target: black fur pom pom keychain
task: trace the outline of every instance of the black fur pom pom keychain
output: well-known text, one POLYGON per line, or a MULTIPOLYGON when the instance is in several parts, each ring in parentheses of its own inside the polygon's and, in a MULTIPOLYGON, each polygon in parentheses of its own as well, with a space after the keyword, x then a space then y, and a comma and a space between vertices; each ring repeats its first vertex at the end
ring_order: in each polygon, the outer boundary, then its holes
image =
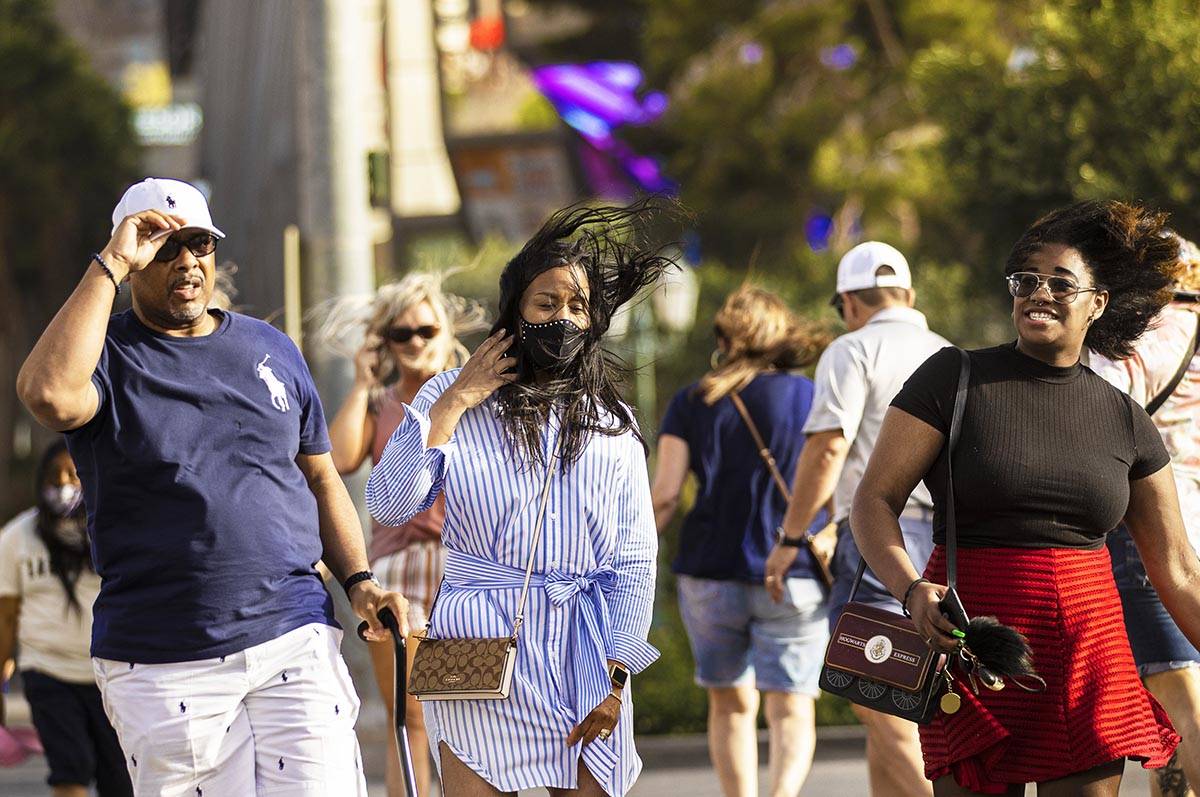
POLYGON ((979 681, 987 688, 994 691, 1003 690, 1006 678, 1025 691, 1043 691, 1047 685, 1037 673, 1032 658, 1032 651, 1026 638, 1019 631, 1000 623, 994 616, 983 616, 969 619, 955 589, 949 589, 939 606, 949 620, 966 634, 961 638, 959 656, 973 687, 979 681))

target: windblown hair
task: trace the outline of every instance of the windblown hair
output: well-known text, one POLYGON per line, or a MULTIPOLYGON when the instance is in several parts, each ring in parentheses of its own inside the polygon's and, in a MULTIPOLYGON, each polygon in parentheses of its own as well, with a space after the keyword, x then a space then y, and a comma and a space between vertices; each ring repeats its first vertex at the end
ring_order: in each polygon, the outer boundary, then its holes
POLYGON ((316 337, 342 356, 352 357, 365 341, 378 341, 380 345, 379 384, 374 388, 371 399, 374 406, 383 393, 400 379, 402 368, 383 341, 385 333, 405 311, 423 302, 428 303, 437 319, 441 332, 426 345, 436 350, 431 353, 433 371, 439 372, 461 365, 470 355, 458 337, 487 328, 487 314, 483 307, 475 302, 444 291, 441 283, 450 273, 420 271, 410 273, 398 281, 380 286, 373 295, 341 297, 320 305, 312 314, 322 320, 316 337))
POLYGON ((35 530, 38 537, 48 549, 50 570, 60 582, 66 594, 68 605, 75 612, 81 611, 81 606, 75 592, 75 587, 85 568, 89 571, 93 569, 90 551, 86 546, 81 552, 63 545, 55 530, 59 523, 77 523, 86 528, 87 520, 86 508, 82 502, 72 514, 63 518, 57 517, 47 504, 43 492, 47 484, 51 468, 56 458, 67 450, 66 441, 60 438, 53 443, 44 451, 37 468, 35 486, 37 496, 35 530))
POLYGON ((234 278, 238 270, 237 265, 231 261, 227 261, 216 267, 214 281, 214 288, 208 307, 226 311, 235 311, 237 308, 234 302, 239 293, 234 278))
POLYGON ((500 278, 499 315, 491 331, 503 329, 519 334, 521 297, 535 277, 555 267, 576 267, 586 277, 588 325, 582 347, 568 368, 541 385, 536 383, 533 365, 515 348, 518 380, 500 387, 494 395, 498 413, 510 442, 536 462, 546 462, 541 439, 553 404, 561 408, 563 437, 558 452, 564 470, 578 459, 592 434, 618 436, 631 430, 646 447, 629 406, 621 400, 620 387, 631 373, 625 363, 602 347, 602 339, 618 309, 659 280, 663 272, 676 264, 648 241, 652 226, 657 220, 672 221, 681 215, 678 206, 669 200, 651 196, 626 207, 573 205, 556 212, 505 266, 500 278))
POLYGON ((714 320, 717 335, 727 344, 721 363, 701 379, 698 386, 699 394, 706 404, 711 405, 733 392, 745 388, 753 379, 766 370, 793 370, 805 367, 815 361, 830 339, 829 335, 816 326, 799 319, 778 296, 761 288, 744 285, 729 295, 714 320))
POLYGON ((1096 285, 1109 293, 1109 304, 1104 314, 1092 324, 1085 338, 1085 346, 1111 359, 1124 359, 1133 353, 1133 345, 1172 296, 1172 289, 1180 268, 1178 240, 1166 233, 1167 214, 1113 200, 1092 200, 1073 204, 1047 214, 1034 223, 1015 244, 1005 265, 1006 275, 1022 270, 1029 257, 1043 245, 1061 244, 1078 250, 1091 271, 1096 285))
POLYGON ((1180 255, 1181 269, 1176 281, 1176 290, 1192 294, 1200 293, 1200 248, 1195 243, 1172 232, 1180 247, 1180 255))

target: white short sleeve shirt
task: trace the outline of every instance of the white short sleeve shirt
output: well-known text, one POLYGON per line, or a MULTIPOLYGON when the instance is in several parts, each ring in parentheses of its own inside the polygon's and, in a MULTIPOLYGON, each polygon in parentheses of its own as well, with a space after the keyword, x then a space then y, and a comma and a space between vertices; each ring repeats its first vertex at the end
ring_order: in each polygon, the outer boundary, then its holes
MULTIPOLYGON (((913 308, 893 307, 878 311, 861 329, 840 336, 826 350, 818 363, 813 404, 804 428, 806 434, 839 430, 850 443, 850 449, 835 491, 835 519, 842 520, 848 516, 854 493, 864 473, 890 403, 908 378, 928 357, 951 344, 941 336, 929 330, 925 316, 913 308)), ((931 507, 932 502, 926 487, 919 483, 909 500, 909 506, 931 507)))
POLYGON ((37 509, 30 509, 17 516, 0 531, 0 597, 17 597, 21 600, 18 618, 18 665, 21 670, 33 669, 64 681, 75 683, 93 683, 94 673, 89 653, 92 625, 92 607, 100 587, 100 577, 85 567, 76 584, 76 596, 80 605, 79 611, 70 607, 62 584, 50 569, 49 551, 36 533, 37 509))

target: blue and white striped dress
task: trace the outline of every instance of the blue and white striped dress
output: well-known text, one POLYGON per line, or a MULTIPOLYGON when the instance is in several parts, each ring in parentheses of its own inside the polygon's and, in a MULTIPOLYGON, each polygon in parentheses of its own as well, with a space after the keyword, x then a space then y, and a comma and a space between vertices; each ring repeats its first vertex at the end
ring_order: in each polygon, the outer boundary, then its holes
MULTIPOLYGON (((657 539, 643 449, 631 432, 617 437, 594 436, 567 472, 553 468, 543 531, 519 642, 512 690, 507 700, 429 702, 422 704, 434 760, 441 742, 474 771, 503 792, 536 787, 576 788, 580 758, 609 796, 625 795, 642 769, 633 741, 631 689, 625 689, 619 722, 609 739, 568 747, 564 741, 574 726, 610 692, 606 659, 620 661, 637 674, 659 656, 646 640, 651 618, 656 569, 657 539)), ((490 399, 464 414, 448 444, 426 447, 429 407, 457 377, 457 369, 432 378, 420 391, 369 477, 365 498, 371 514, 381 523, 397 526, 431 505, 440 491, 445 495, 446 516, 442 539, 447 549, 446 575, 431 620, 432 637, 500 637, 511 632, 546 473, 544 466, 524 463, 509 443, 490 399)), ((543 438, 545 450, 555 450, 558 438, 558 419, 552 419, 543 438)))

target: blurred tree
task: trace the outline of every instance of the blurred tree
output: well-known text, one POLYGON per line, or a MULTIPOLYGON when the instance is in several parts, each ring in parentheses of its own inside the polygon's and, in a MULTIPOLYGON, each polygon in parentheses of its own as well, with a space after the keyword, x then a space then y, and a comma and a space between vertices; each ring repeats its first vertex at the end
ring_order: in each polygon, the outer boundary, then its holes
POLYGON ((1195 87, 1200 84, 1200 8, 1190 0, 1060 0, 1032 17, 1030 30, 1022 46, 1009 52, 974 50, 950 39, 928 49, 912 69, 920 107, 942 131, 938 156, 954 215, 939 246, 955 246, 991 280, 1018 235, 1034 218, 1058 205, 1084 198, 1117 198, 1143 201, 1171 212, 1173 225, 1186 237, 1200 235, 1200 98, 1195 87))
POLYGON ((113 200, 134 176, 138 152, 126 108, 117 93, 87 66, 83 52, 59 29, 46 0, 0 0, 0 155, 0 295, 5 303, 0 318, 0 433, 11 436, 0 445, 0 472, 8 493, 0 496, 6 515, 30 498, 32 487, 25 478, 14 479, 11 437, 19 412, 14 391, 16 372, 26 353, 67 296, 87 263, 88 255, 106 241, 113 200))
MULTIPOLYGON (((649 85, 667 90, 672 106, 655 128, 627 131, 640 150, 663 156, 667 172, 681 183, 681 200, 700 215, 698 228, 706 257, 745 270, 754 259, 758 271, 779 274, 794 283, 793 298, 805 306, 829 295, 836 257, 859 240, 874 237, 896 242, 920 267, 932 257, 931 269, 959 283, 962 252, 945 240, 943 218, 954 215, 938 145, 943 131, 928 110, 915 102, 914 65, 924 63, 925 52, 951 42, 973 57, 1002 62, 1027 36, 1028 16, 1043 0, 812 0, 621 0, 620 14, 597 0, 533 0, 534 6, 587 12, 592 25, 525 53, 531 60, 590 57, 629 57, 647 69, 649 85), (921 235, 931 225, 935 234, 921 235)), ((978 325, 948 330, 978 341, 978 325)))

